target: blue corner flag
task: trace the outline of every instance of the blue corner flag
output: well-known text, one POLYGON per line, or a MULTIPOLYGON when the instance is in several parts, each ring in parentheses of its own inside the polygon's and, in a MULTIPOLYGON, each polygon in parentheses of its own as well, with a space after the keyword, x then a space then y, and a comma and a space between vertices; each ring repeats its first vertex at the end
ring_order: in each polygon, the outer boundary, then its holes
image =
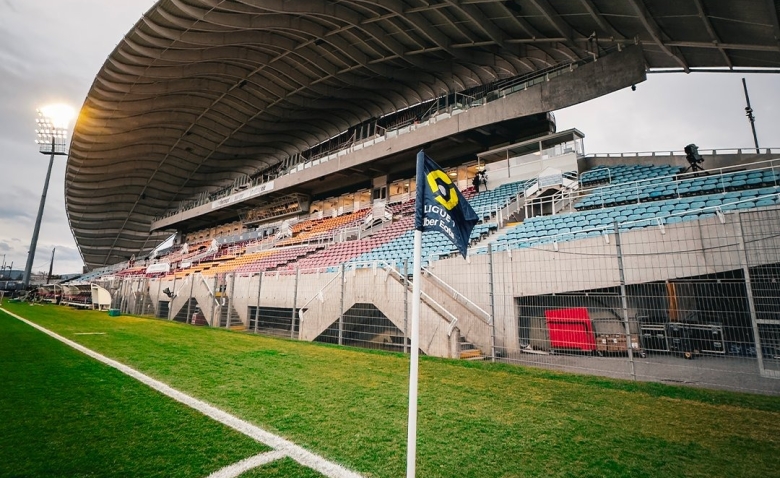
POLYGON ((417 156, 415 229, 422 232, 434 230, 440 231, 455 245, 462 255, 466 257, 471 232, 478 219, 477 215, 447 174, 429 157, 421 150, 417 156))

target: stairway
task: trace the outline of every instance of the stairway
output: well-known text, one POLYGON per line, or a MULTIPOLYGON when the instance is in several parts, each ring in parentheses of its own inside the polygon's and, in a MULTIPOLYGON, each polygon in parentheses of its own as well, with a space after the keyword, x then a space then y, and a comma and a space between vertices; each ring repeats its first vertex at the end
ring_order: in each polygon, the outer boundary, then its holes
POLYGON ((188 323, 191 315, 195 313, 198 303, 195 298, 189 298, 189 304, 185 303, 179 310, 172 320, 183 323, 188 323), (189 311, 189 316, 188 313, 188 309, 189 311))
POLYGON ((459 345, 459 358, 461 359, 473 361, 483 360, 486 358, 478 348, 472 343, 468 341, 462 336, 460 336, 459 345))
POLYGON ((219 308, 219 328, 230 328, 230 330, 237 330, 242 331, 247 329, 244 324, 241 320, 236 311, 230 305, 226 305, 219 308), (230 322, 228 326, 228 318, 230 322))

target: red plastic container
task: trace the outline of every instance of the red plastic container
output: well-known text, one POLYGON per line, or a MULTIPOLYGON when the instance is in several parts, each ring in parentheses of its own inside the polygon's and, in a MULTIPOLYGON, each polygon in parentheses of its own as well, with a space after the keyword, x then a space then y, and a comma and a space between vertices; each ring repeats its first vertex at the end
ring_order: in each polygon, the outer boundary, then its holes
POLYGON ((551 347, 554 349, 571 349, 583 351, 596 351, 596 346, 595 335, 593 329, 592 323, 586 308, 582 308, 552 309, 545 310, 545 314, 550 337, 551 347))

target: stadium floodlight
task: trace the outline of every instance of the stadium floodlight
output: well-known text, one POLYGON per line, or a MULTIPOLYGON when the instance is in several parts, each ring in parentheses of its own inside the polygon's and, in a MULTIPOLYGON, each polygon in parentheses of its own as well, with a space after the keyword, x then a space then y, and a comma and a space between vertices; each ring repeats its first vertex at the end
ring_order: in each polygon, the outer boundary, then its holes
POLYGON ((33 262, 50 178, 54 157, 67 154, 66 142, 69 124, 75 116, 74 108, 64 104, 55 104, 43 107, 38 110, 37 126, 36 130, 37 138, 36 142, 39 146, 39 152, 50 156, 47 172, 29 250, 23 278, 23 286, 26 290, 29 285, 33 262))

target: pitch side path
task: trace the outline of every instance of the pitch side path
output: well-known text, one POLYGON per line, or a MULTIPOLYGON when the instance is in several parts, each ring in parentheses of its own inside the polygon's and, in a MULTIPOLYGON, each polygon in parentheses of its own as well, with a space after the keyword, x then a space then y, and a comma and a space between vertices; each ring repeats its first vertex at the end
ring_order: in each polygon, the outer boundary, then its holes
MULTIPOLYGON (((495 364, 423 358, 420 369, 418 477, 613 476, 773 476, 780 467, 780 398, 774 397, 613 380, 495 364)), ((408 357, 270 338, 133 317, 108 317, 105 312, 75 311, 63 307, 5 303, 3 307, 54 332, 131 367, 151 377, 351 469, 372 477, 396 477, 404 475, 408 357)), ((293 474, 268 475, 263 473, 286 467, 286 462, 276 461, 240 476, 318 476, 293 474)), ((9 412, 3 405, 0 428, 9 412)), ((0 328, 0 344, 9 339, 0 328)), ((0 321, 17 320, 0 314, 0 321)))

